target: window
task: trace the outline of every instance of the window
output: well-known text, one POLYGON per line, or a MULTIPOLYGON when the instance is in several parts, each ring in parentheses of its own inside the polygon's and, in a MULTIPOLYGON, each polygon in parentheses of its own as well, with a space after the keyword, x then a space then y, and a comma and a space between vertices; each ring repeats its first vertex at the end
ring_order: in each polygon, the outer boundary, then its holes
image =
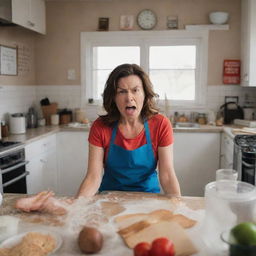
POLYGON ((160 103, 167 100, 169 105, 183 107, 203 106, 205 104, 207 67, 208 41, 208 31, 191 31, 181 30, 179 31, 157 31, 101 32, 83 32, 81 35, 81 56, 82 60, 81 64, 82 84, 82 102, 87 102, 89 98, 93 98, 98 103, 102 103, 102 94, 107 78, 110 73, 117 65, 125 63, 135 63, 141 66, 149 75, 154 87, 154 91, 158 94, 160 103))
POLYGON ((134 46, 128 47, 124 46, 118 47, 114 47, 110 46, 104 47, 99 46, 97 47, 93 47, 93 59, 92 57, 93 65, 92 71, 93 73, 93 78, 92 80, 94 85, 94 94, 91 96, 97 100, 101 99, 102 91, 103 93, 105 83, 111 71, 117 66, 124 63, 134 63, 140 65, 140 51, 139 47, 134 46))

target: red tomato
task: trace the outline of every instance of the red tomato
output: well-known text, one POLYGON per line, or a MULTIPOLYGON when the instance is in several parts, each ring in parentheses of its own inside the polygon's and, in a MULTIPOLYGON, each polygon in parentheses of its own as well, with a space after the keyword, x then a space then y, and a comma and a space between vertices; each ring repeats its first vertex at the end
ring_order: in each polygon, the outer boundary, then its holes
POLYGON ((134 256, 149 256, 149 251, 151 247, 152 246, 148 243, 146 242, 143 242, 139 243, 135 246, 133 250, 134 250, 134 256))
POLYGON ((149 254, 149 256, 174 256, 175 254, 174 245, 172 241, 164 237, 160 237, 162 238, 158 238, 153 241, 152 244, 149 254))

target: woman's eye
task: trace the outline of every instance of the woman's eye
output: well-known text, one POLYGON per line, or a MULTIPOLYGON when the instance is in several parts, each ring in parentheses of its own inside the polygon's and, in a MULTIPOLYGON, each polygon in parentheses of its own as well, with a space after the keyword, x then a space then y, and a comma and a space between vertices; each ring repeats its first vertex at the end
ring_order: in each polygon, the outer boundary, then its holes
POLYGON ((126 92, 122 90, 123 91, 118 91, 118 94, 124 94, 126 92))

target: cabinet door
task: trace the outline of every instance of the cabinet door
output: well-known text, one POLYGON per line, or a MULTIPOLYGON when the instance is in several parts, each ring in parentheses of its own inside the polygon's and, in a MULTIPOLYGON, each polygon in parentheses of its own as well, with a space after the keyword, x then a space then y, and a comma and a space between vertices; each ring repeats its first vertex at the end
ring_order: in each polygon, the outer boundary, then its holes
POLYGON ((30 4, 30 0, 12 0, 12 22, 16 24, 20 25, 27 28, 31 28, 30 27, 28 20, 30 16, 30 7, 29 9, 30 4))
POLYGON ((30 20, 31 24, 34 24, 34 26, 32 29, 40 33, 45 34, 46 34, 46 30, 45 5, 45 1, 43 0, 30 0, 30 20))
POLYGON ((59 168, 58 177, 58 194, 62 195, 73 196, 77 193, 80 185, 86 174, 88 159, 88 132, 61 132, 57 134, 58 161, 58 170, 59 168))
POLYGON ((44 34, 46 33, 45 8, 45 1, 43 0, 12 0, 12 22, 34 31, 44 34))
POLYGON ((28 176, 27 180, 27 184, 28 194, 32 194, 40 192, 44 190, 50 190, 54 192, 58 191, 57 190, 57 155, 55 150, 53 150, 48 152, 44 153, 39 156, 34 158, 28 163, 27 168, 27 169, 30 173, 28 176))
POLYGON ((177 176, 181 187, 181 191, 182 195, 187 196, 204 196, 204 188, 206 184, 210 182, 215 180, 215 173, 218 168, 219 170, 220 146, 220 133, 190 133, 185 132, 183 133, 174 133, 174 165, 177 176))
POLYGON ((48 136, 41 139, 35 141, 29 144, 25 147, 25 152, 26 160, 30 162, 27 164, 27 169, 30 173, 28 176, 27 181, 28 193, 31 194, 37 193, 43 190, 51 189, 55 192, 57 191, 57 171, 58 173, 57 164, 56 141, 56 133, 48 136))
POLYGON ((241 74, 241 84, 245 86, 256 87, 256 71, 255 73, 256 65, 256 22, 256 0, 242 0, 241 3, 241 57, 242 61, 241 74))
POLYGON ((44 189, 42 181, 43 179, 43 163, 44 162, 40 161, 40 157, 36 157, 32 159, 30 159, 28 165, 27 163, 26 169, 29 173, 29 175, 27 177, 27 193, 30 194, 34 194, 44 190, 42 189, 44 189))

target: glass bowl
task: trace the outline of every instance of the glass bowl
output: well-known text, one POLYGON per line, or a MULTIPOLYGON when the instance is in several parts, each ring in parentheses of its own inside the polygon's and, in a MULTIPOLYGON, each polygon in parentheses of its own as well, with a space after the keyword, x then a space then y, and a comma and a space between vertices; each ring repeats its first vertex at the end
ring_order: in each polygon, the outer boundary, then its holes
POLYGON ((225 231, 221 233, 221 240, 228 245, 229 249, 229 256, 256 256, 256 245, 244 245, 238 244, 234 242, 234 238, 233 240, 231 235, 230 237, 230 231, 225 231))

